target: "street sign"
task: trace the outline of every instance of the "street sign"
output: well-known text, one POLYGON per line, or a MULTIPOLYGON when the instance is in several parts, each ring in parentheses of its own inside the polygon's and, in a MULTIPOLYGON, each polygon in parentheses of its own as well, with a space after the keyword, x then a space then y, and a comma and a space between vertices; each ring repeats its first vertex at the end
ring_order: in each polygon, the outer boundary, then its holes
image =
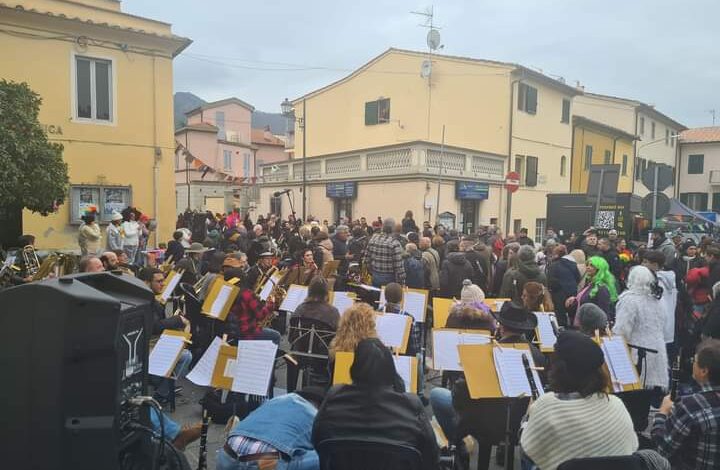
POLYGON ((659 192, 657 193, 650 193, 643 198, 641 207, 644 214, 654 223, 654 220, 662 217, 670 211, 670 199, 663 193, 659 192), (655 205, 655 209, 653 212, 653 204, 655 195, 657 198, 655 205))
POLYGON ((643 185, 650 191, 663 191, 673 185, 673 169, 669 165, 663 164, 656 164, 652 165, 649 165, 647 169, 642 173, 641 178, 643 185), (657 182, 655 187, 655 174, 657 168, 657 182))
POLYGON ((520 181, 520 176, 517 172, 511 171, 506 174, 505 187, 509 193, 514 193, 519 189, 520 181))

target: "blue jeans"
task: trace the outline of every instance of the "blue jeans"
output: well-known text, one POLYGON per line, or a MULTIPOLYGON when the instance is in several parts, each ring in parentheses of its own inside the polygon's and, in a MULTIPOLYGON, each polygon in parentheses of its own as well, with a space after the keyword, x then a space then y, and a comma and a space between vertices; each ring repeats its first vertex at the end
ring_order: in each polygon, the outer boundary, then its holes
POLYGON ((161 420, 163 421, 165 437, 168 440, 172 442, 177 436, 181 430, 181 427, 164 413, 158 415, 158 411, 151 407, 150 412, 150 419, 152 428, 158 437, 161 435, 161 420))
POLYGON ((452 404, 452 392, 444 388, 433 388, 430 393, 429 401, 434 415, 450 444, 458 439, 457 432, 459 417, 452 404))
MULTIPOLYGON (((278 460, 276 470, 320 470, 319 458, 316 452, 308 452, 300 456, 294 458, 289 461, 285 460, 278 460)), ((231 458, 221 447, 217 452, 216 465, 216 470, 259 470, 259 466, 257 461, 245 462, 238 462, 231 458)))
POLYGON ((190 364, 192 361, 192 355, 190 351, 186 349, 184 349, 181 354, 175 367, 173 373, 174 379, 168 378, 158 378, 158 382, 152 381, 158 384, 156 394, 163 398, 168 398, 170 394, 170 388, 174 383, 175 380, 184 377, 190 364))
POLYGON ((393 282, 395 282, 395 274, 391 274, 372 272, 372 283, 374 287, 381 287, 393 282))

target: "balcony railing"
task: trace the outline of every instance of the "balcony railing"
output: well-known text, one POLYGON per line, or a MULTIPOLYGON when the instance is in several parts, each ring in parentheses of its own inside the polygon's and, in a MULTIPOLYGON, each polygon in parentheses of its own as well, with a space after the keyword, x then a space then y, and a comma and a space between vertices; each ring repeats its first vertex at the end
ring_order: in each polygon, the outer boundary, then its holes
MULTIPOLYGON (((414 175, 435 176, 440 174, 444 177, 480 180, 499 183, 504 181, 506 159, 501 156, 452 148, 441 149, 439 145, 420 142, 408 145, 326 156, 308 157, 305 170, 307 180, 379 179, 396 176, 414 175)), ((295 182, 302 179, 302 159, 294 159, 288 162, 260 165, 260 173, 265 183, 295 182)))

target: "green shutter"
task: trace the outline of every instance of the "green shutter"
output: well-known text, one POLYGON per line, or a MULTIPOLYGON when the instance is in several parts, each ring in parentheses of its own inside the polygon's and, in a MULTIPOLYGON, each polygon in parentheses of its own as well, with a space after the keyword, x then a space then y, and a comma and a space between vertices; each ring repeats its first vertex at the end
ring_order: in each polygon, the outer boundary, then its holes
POLYGON ((374 125, 378 124, 378 101, 365 102, 365 125, 374 125))
POLYGON ((536 114, 537 110, 537 104, 538 92, 536 88, 527 85, 527 99, 526 106, 528 114, 536 114))
POLYGON ((525 183, 527 187, 533 187, 537 186, 538 168, 538 157, 528 156, 526 158, 526 174, 525 183))

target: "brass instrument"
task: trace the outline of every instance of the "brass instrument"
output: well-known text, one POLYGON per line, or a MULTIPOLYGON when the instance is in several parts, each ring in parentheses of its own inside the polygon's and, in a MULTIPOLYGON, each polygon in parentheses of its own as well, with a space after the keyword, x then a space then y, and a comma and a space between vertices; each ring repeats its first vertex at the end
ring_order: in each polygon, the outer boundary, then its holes
POLYGON ((254 292, 259 295, 260 292, 265 284, 279 269, 275 266, 271 266, 270 268, 259 276, 253 289, 254 292))
POLYGON ((73 273, 76 266, 76 260, 74 256, 66 253, 50 253, 43 261, 33 276, 31 280, 36 281, 44 279, 52 275, 57 277, 73 273))
POLYGON ((25 267, 25 276, 32 276, 35 280, 35 276, 39 270, 41 265, 35 249, 33 245, 28 245, 22 248, 22 255, 25 267))
MULTIPOLYGON (((281 305, 287 295, 287 290, 282 285, 281 280, 286 277, 288 270, 287 268, 279 271, 280 277, 280 281, 276 282, 272 281, 272 274, 268 278, 268 282, 273 282, 274 284, 270 293, 267 299, 272 299, 276 309, 281 305)), ((258 322, 258 326, 262 328, 269 327, 272 322, 278 315, 277 309, 262 321, 258 322)), ((260 284, 260 288, 256 292, 259 294, 265 284, 260 284)), ((278 272, 277 268, 273 266, 274 271, 273 273, 278 272)))
POLYGON ((365 260, 361 261, 360 280, 362 284, 368 285, 372 285, 372 276, 369 271, 367 264, 367 263, 365 260))

